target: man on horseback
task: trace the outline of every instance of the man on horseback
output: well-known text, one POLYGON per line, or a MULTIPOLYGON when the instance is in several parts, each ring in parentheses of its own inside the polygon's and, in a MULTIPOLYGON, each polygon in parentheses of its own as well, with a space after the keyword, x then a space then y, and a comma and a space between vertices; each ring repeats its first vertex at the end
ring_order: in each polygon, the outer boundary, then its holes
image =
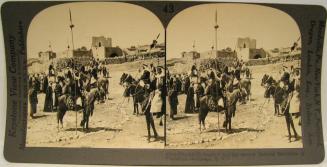
POLYGON ((222 97, 222 93, 220 88, 220 84, 218 80, 216 78, 215 73, 211 70, 210 70, 208 78, 209 78, 207 87, 205 89, 205 95, 209 96, 208 97, 208 105, 211 111, 216 111, 218 106, 218 101, 219 97, 222 97))

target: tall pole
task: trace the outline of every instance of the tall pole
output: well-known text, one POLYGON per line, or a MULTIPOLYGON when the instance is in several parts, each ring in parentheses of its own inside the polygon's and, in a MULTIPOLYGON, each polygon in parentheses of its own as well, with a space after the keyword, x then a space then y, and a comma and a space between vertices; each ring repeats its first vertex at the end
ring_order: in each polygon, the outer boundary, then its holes
MULTIPOLYGON (((154 41, 154 43, 153 47, 155 47, 157 43, 157 41, 160 35, 160 33, 159 33, 154 41)), ((159 67, 159 60, 160 62, 159 58, 159 54, 161 53, 158 53, 157 58, 157 62, 159 67)))
MULTIPOLYGON (((215 55, 217 60, 218 52, 217 54, 218 47, 217 49, 218 44, 217 37, 217 31, 219 27, 217 22, 218 22, 217 10, 216 9, 215 16, 215 27, 214 25, 215 33, 215 55)), ((220 136, 220 129, 219 116, 218 105, 217 107, 217 111, 218 119, 217 117, 218 121, 217 119, 218 123, 218 132, 220 136)))
POLYGON ((196 57, 195 46, 195 41, 194 39, 192 47, 193 49, 193 57, 194 63, 196 66, 196 59, 195 55, 196 57))
MULTIPOLYGON (((71 36, 72 40, 72 55, 74 59, 74 41, 73 30, 74 26, 72 20, 71 10, 69 9, 70 24, 69 28, 70 27, 71 36)), ((77 134, 77 117, 76 104, 74 104, 75 116, 75 134, 77 134)), ((77 89, 77 85, 75 77, 75 73, 73 72, 73 75, 75 87, 75 95, 76 97, 77 89)), ((76 68, 76 63, 74 60, 74 68, 76 68)), ((74 96, 74 101, 76 100, 74 96)), ((74 71, 74 69, 72 70, 74 71)))

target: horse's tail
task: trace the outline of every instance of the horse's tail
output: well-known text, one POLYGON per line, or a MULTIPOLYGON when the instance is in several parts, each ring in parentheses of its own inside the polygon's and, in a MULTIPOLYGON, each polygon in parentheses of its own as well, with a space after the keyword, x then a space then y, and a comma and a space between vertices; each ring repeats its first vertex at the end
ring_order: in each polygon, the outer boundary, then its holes
POLYGON ((203 96, 205 97, 200 98, 199 103, 199 114, 198 112, 199 123, 204 122, 204 120, 207 115, 209 111, 209 108, 207 102, 208 104, 207 96, 203 96))

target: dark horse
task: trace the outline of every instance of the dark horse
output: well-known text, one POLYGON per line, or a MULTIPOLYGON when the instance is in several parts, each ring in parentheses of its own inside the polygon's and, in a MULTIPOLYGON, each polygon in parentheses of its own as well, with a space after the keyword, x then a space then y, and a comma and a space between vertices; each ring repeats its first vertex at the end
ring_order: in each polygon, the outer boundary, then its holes
POLYGON ((93 115, 94 105, 95 100, 99 98, 99 89, 97 88, 93 89, 92 88, 90 92, 85 92, 83 96, 84 96, 84 102, 83 115, 83 119, 79 125, 83 127, 83 131, 85 127, 87 130, 89 127, 88 128, 89 121, 89 117, 93 115))
POLYGON ((274 114, 278 116, 281 115, 281 110, 280 106, 283 101, 283 90, 279 85, 279 84, 273 77, 266 74, 265 73, 262 79, 261 86, 264 86, 266 90, 265 89, 264 97, 266 98, 270 98, 271 96, 274 100, 274 106, 275 112, 274 114))
POLYGON ((206 95, 203 96, 199 98, 199 113, 198 115, 200 128, 200 132, 202 131, 201 126, 202 124, 205 130, 205 120, 207 115, 209 111, 215 112, 219 112, 224 110, 224 105, 219 105, 218 101, 221 100, 225 101, 224 96, 223 98, 222 90, 220 86, 220 82, 217 80, 211 80, 211 82, 209 82, 209 84, 206 89, 206 95))
POLYGON ((133 106, 134 112, 132 113, 138 115, 139 113, 139 104, 141 104, 144 100, 144 95, 143 97, 144 91, 144 90, 143 86, 140 86, 133 77, 129 74, 123 73, 120 79, 120 85, 123 85, 125 88, 123 96, 126 98, 127 97, 131 97, 132 95, 133 101, 133 106))
POLYGON ((102 102, 106 99, 110 98, 106 96, 109 94, 109 82, 108 78, 98 78, 97 83, 97 87, 99 91, 100 89, 99 93, 99 97, 102 102))
POLYGON ((243 90, 239 89, 235 89, 232 93, 228 92, 226 94, 226 105, 225 116, 225 120, 223 124, 223 127, 225 127, 227 133, 228 131, 228 133, 232 130, 231 126, 232 122, 232 117, 236 116, 235 115, 236 109, 237 100, 238 102, 240 98, 241 100, 246 94, 243 90))
POLYGON ((58 132, 59 130, 59 124, 60 122, 62 129, 63 127, 63 118, 67 110, 72 109, 74 106, 74 101, 72 97, 72 96, 65 94, 61 96, 58 99, 58 110, 57 114, 58 132))
POLYGON ((131 83, 133 84, 128 85, 125 92, 127 93, 127 97, 132 96, 133 100, 133 106, 134 110, 133 114, 134 114, 138 115, 139 113, 139 104, 141 105, 142 103, 145 99, 144 95, 145 91, 144 93, 144 89, 143 87, 136 83, 131 83))

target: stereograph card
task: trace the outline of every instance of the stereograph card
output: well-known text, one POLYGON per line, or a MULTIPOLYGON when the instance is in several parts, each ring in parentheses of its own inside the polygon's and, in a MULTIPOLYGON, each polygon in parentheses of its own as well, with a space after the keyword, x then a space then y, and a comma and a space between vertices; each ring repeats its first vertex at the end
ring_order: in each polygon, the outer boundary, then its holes
POLYGON ((62 2, 61 1, 5 2, 1 9, 5 50, 7 82, 7 107, 4 154, 7 161, 25 163, 138 165, 257 165, 314 164, 322 162, 324 158, 324 145, 322 127, 321 94, 321 77, 324 36, 326 25, 326 8, 316 5, 196 2, 150 1, 62 2))

